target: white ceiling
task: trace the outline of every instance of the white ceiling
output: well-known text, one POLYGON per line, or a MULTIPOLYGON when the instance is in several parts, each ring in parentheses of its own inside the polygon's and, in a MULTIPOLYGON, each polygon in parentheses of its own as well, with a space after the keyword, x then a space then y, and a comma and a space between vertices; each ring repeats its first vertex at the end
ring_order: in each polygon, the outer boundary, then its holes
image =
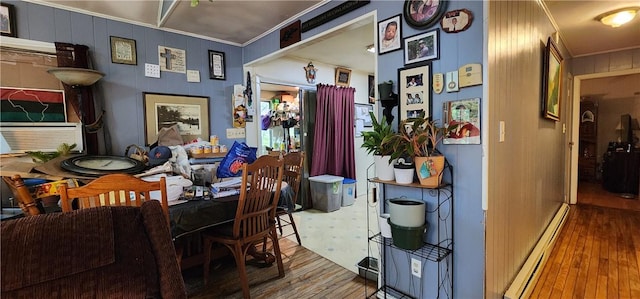
MULTIPOLYGON (((160 19, 162 0, 103 0, 81 1, 59 0, 25 0, 31 2, 62 8, 164 30, 176 32, 229 44, 242 46, 252 42, 280 27, 291 23, 310 10, 326 4, 328 0, 304 0, 300 1, 288 0, 233 1, 229 0, 201 1, 197 7, 191 7, 189 0, 176 1, 169 7, 164 9, 167 13, 165 18, 160 19)), ((636 17, 630 24, 614 29, 601 24, 593 19, 604 12, 624 7, 640 6, 640 1, 625 1, 603 0, 592 1, 570 0, 543 0, 559 31, 560 36, 571 55, 575 57, 640 47, 640 17, 636 17)), ((331 33, 311 42, 300 43, 292 48, 296 51, 288 51, 282 55, 290 55, 304 60, 324 62, 374 74, 375 68, 374 55, 364 51, 365 46, 373 44, 374 18, 369 19, 331 33), (357 49, 352 51, 336 51, 336 49, 357 49)), ((399 12, 403 3, 397 0, 399 12)))

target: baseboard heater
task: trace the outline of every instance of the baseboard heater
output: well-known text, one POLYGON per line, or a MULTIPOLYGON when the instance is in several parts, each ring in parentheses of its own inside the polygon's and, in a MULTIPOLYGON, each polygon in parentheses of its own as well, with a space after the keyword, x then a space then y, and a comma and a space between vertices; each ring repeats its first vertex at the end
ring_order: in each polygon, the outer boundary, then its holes
POLYGON ((557 237, 566 220, 568 214, 569 208, 568 204, 563 203, 550 223, 524 264, 514 280, 505 293, 503 297, 505 299, 528 298, 533 290, 555 243, 557 237))
POLYGON ((15 153, 23 153, 29 151, 55 152, 61 143, 76 144, 75 150, 83 152, 83 143, 82 124, 78 123, 17 123, 10 122, 0 124, 0 154, 15 153))

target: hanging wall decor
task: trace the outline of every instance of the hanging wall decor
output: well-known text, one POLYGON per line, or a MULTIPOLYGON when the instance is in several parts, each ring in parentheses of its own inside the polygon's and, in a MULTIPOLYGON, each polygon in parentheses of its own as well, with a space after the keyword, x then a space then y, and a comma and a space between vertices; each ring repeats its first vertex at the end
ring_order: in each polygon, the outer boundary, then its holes
POLYGON ((480 144, 480 98, 471 98, 462 100, 443 102, 443 109, 444 127, 451 128, 448 132, 448 135, 444 137, 443 144, 480 144))
POLYGON ((463 31, 470 27, 473 19, 473 15, 472 12, 466 9, 457 10, 446 12, 440 22, 442 28, 444 32, 449 33, 455 33, 463 31))
POLYGON ((164 71, 180 73, 186 73, 186 53, 184 50, 166 47, 162 46, 158 46, 158 53, 159 63, 161 71, 164 71))
POLYGON ((423 111, 426 117, 432 116, 431 109, 431 85, 430 81, 431 77, 431 66, 429 62, 418 66, 402 68, 398 70, 398 79, 400 102, 399 117, 399 121, 406 120, 404 119, 418 117, 423 111))
POLYGON ((0 33, 2 36, 17 37, 16 24, 15 8, 13 5, 5 3, 0 3, 0 16, 1 20, 0 29, 0 33))
POLYGON ((561 97, 562 67, 563 58, 553 40, 550 36, 547 42, 543 67, 543 76, 542 80, 543 86, 543 116, 546 118, 559 121, 560 117, 561 97))
POLYGON ((110 36, 111 52, 111 59, 112 63, 125 64, 133 65, 137 65, 136 45, 136 41, 132 39, 123 38, 114 36, 110 36))
POLYGON ((449 0, 405 0, 403 12, 404 18, 411 27, 418 29, 427 29, 439 21, 445 10, 449 0))
POLYGON ((313 63, 311 62, 309 62, 307 66, 302 68, 306 71, 305 72, 307 82, 311 84, 315 84, 316 74, 318 69, 314 67, 313 63))
POLYGON ((404 38, 404 49, 405 65, 431 60, 439 59, 439 28, 431 31, 404 38))
POLYGON ((378 46, 378 51, 379 55, 401 49, 402 47, 401 38, 402 40, 401 27, 401 15, 397 15, 388 19, 378 22, 378 37, 379 41, 378 46))

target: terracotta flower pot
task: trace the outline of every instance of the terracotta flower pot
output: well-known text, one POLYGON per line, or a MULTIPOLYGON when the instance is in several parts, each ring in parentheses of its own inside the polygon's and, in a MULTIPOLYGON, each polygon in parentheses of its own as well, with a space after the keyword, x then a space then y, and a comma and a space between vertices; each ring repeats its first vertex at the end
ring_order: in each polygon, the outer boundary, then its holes
POLYGON ((439 186, 441 182, 442 178, 442 172, 444 168, 445 156, 432 156, 430 157, 415 157, 415 165, 417 174, 421 185, 431 188, 435 188, 439 186))

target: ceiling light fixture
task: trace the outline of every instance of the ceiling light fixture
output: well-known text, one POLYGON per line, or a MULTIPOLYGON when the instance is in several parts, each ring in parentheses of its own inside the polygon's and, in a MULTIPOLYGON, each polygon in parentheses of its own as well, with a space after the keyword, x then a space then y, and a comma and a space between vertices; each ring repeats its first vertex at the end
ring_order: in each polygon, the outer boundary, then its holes
POLYGON ((640 9, 640 7, 627 7, 629 8, 624 8, 608 12, 600 15, 594 19, 604 24, 615 28, 627 23, 634 19, 635 16, 640 9))
POLYGON ((375 46, 372 44, 366 47, 366 51, 373 53, 375 53, 375 46))

